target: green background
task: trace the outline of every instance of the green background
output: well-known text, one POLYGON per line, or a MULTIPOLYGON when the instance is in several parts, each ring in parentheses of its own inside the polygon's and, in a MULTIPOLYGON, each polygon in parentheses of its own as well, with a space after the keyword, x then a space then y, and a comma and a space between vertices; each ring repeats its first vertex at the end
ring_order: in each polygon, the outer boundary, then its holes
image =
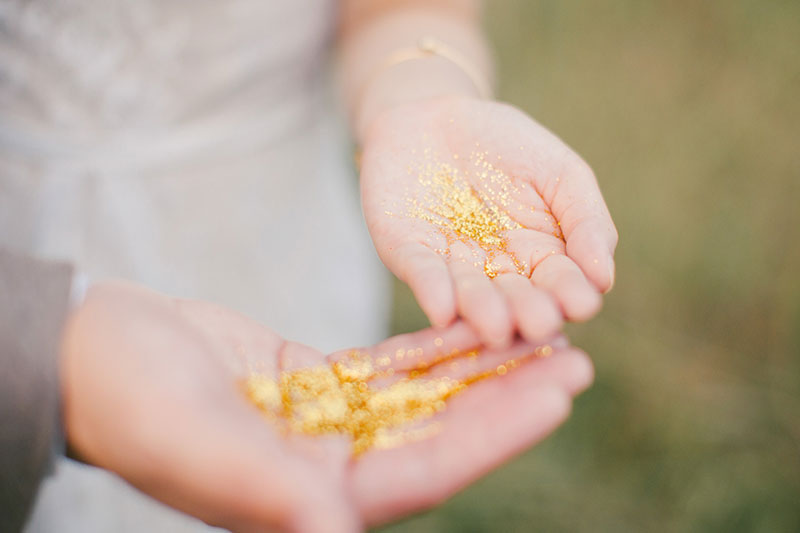
MULTIPOLYGON (((502 98, 522 108, 561 136, 594 167, 619 230, 617 284, 598 319, 567 328, 573 342, 593 356, 597 374, 594 387, 576 400, 573 417, 548 440, 463 492, 438 509, 385 528, 386 532, 464 531, 800 531, 800 167, 800 1, 617 0, 610 2, 559 0, 489 0, 485 20, 496 51, 502 98)), ((397 285, 394 331, 414 330, 427 324, 406 289, 397 285)))

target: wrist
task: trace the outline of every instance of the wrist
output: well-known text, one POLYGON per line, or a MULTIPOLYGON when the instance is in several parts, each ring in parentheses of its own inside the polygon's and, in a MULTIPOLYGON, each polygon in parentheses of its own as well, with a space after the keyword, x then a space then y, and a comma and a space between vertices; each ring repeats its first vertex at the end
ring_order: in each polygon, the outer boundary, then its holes
POLYGON ((412 46, 401 47, 386 56, 364 83, 356 105, 354 122, 357 139, 361 141, 371 122, 384 111, 400 105, 447 96, 462 96, 486 99, 491 98, 493 92, 491 79, 479 63, 472 60, 457 49, 434 37, 422 37, 412 46))
POLYGON ((432 56, 398 64, 386 69, 374 78, 360 100, 355 117, 355 132, 358 142, 362 143, 371 123, 384 112, 403 105, 449 96, 479 98, 484 97, 467 74, 446 59, 438 56, 432 56))

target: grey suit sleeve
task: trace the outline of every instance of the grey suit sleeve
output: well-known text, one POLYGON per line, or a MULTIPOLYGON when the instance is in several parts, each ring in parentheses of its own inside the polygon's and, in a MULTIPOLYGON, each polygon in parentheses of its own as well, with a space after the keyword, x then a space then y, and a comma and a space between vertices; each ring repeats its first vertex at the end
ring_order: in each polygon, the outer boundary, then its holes
POLYGON ((40 482, 52 466, 53 446, 60 436, 60 390, 58 376, 57 354, 63 323, 67 314, 72 273, 69 265, 39 261, 14 254, 0 249, 0 532, 19 531, 27 519, 40 482))

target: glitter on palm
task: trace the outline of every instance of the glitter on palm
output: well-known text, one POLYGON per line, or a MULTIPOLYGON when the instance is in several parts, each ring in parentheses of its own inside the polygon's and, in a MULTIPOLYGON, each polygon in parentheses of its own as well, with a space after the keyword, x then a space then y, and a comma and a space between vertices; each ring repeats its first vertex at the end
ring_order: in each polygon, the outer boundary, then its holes
POLYGON ((334 434, 348 434, 353 440, 353 453, 357 455, 371 448, 387 448, 429 433, 422 428, 406 434, 394 430, 406 424, 427 419, 444 409, 446 400, 465 387, 460 382, 448 378, 432 379, 402 379, 385 388, 374 388, 369 382, 374 372, 371 364, 352 365, 339 362, 329 366, 320 366, 281 373, 278 381, 263 375, 251 375, 246 382, 246 394, 269 418, 284 423, 289 432, 311 435, 334 434))
MULTIPOLYGON (((523 359, 550 355, 549 351, 537 351, 523 358, 507 361, 495 369, 478 372, 461 380, 448 377, 433 378, 426 375, 434 366, 460 358, 466 358, 474 364, 477 352, 452 352, 426 363, 414 365, 408 376, 400 378, 383 387, 375 386, 374 381, 393 376, 395 371, 393 367, 378 369, 369 355, 352 351, 346 359, 332 364, 283 372, 276 378, 261 374, 252 374, 244 381, 244 391, 249 401, 259 408, 266 417, 286 432, 313 436, 326 435, 346 435, 352 439, 352 453, 358 455, 369 450, 395 447, 434 435, 440 427, 431 419, 445 409, 447 401, 474 383, 491 377, 504 375, 519 364, 523 359)), ((380 356, 378 366, 385 367, 384 356, 380 356)))
POLYGON ((500 272, 494 260, 500 253, 511 257, 518 273, 524 273, 526 267, 511 256, 506 247, 506 232, 523 227, 505 212, 513 192, 509 177, 487 162, 486 153, 472 153, 470 159, 477 178, 480 182, 488 182, 493 186, 484 188, 487 192, 480 192, 461 175, 459 169, 448 163, 434 160, 426 150, 427 162, 418 168, 418 178, 424 192, 422 198, 409 198, 409 215, 435 225, 440 229, 450 245, 457 239, 469 245, 475 244, 485 253, 484 271, 488 277, 493 278, 500 272))

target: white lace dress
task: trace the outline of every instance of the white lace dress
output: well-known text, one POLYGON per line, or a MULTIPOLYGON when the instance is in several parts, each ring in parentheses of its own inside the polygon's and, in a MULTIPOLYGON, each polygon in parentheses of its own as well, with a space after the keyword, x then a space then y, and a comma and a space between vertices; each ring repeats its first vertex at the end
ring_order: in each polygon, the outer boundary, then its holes
MULTIPOLYGON (((385 335, 388 285, 364 228, 346 137, 329 98, 324 72, 336 18, 333 0, 0 0, 0 244, 46 256, 71 259, 91 278, 124 277, 175 295, 213 300, 259 319, 286 337, 327 350, 377 341, 385 335)), ((202 530, 206 527, 143 497, 110 474, 64 461, 42 490, 29 532, 177 532, 202 530)))

